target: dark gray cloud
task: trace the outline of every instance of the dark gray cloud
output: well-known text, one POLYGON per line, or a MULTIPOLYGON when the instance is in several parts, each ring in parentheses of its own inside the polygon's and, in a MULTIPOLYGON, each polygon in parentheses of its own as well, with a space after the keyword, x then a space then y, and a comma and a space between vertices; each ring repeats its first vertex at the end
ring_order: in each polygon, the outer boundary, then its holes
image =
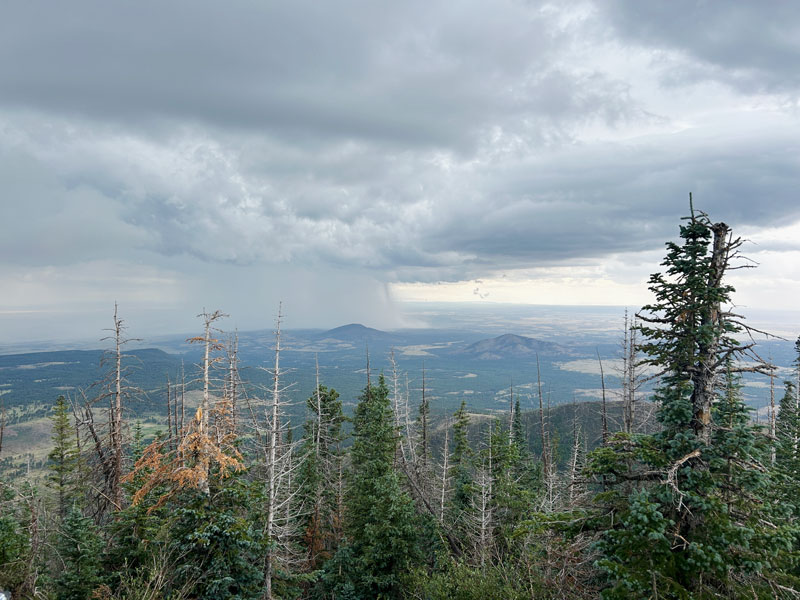
POLYGON ((720 79, 747 93, 775 92, 788 93, 795 97, 800 89, 800 71, 796 68, 800 58, 800 4, 793 2, 758 3, 739 0, 723 3, 688 0, 665 2, 631 2, 623 0, 597 2, 597 10, 613 25, 614 34, 625 40, 633 41, 656 52, 673 51, 683 56, 661 57, 666 76, 674 82, 712 77, 720 79))
POLYGON ((572 116, 620 119, 628 109, 615 84, 600 73, 565 73, 555 58, 565 37, 538 6, 506 1, 494 5, 409 2, 391 5, 360 2, 337 4, 302 2, 288 4, 237 2, 225 7, 213 2, 140 3, 114 6, 100 1, 55 5, 33 2, 6 8, 0 29, 0 93, 5 104, 76 114, 87 117, 152 125, 160 119, 185 122, 194 120, 222 128, 234 127, 316 144, 325 139, 377 139, 402 145, 471 146, 499 120, 519 126, 534 116, 543 117, 534 127, 550 132, 569 127, 572 116))

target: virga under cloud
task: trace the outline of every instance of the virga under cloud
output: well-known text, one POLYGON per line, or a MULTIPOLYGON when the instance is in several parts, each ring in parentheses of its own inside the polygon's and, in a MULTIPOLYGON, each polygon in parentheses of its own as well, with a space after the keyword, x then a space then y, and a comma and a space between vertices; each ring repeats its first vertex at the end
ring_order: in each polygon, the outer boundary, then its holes
POLYGON ((790 259, 798 249, 791 237, 771 232, 800 220, 800 122, 798 118, 800 11, 789 3, 768 10, 753 3, 507 3, 246 3, 26 3, 0 8, 0 276, 7 284, 0 306, 20 330, 20 311, 82 310, 95 311, 117 299, 131 302, 145 320, 148 309, 191 315, 204 305, 219 305, 250 327, 262 325, 279 296, 296 307, 297 324, 325 325, 370 314, 378 326, 401 323, 391 310, 391 295, 425 288, 425 297, 459 299, 439 290, 464 290, 464 301, 495 297, 472 293, 471 279, 505 280, 553 291, 557 302, 570 300, 564 277, 609 283, 575 302, 636 302, 628 293, 638 276, 619 266, 635 264, 641 287, 655 264, 643 264, 672 236, 692 190, 699 206, 763 243, 753 251, 779 263, 786 289, 800 292, 800 276, 790 259), (331 288, 349 299, 331 303, 331 288))

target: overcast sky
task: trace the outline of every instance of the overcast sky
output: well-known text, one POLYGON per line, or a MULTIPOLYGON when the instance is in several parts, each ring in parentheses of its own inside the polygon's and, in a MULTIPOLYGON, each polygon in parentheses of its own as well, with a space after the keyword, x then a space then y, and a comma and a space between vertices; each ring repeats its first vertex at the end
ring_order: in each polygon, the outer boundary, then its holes
POLYGON ((115 299, 136 335, 196 329, 199 310, 223 308, 242 329, 269 327, 281 298, 291 326, 333 326, 353 320, 384 328, 404 326, 403 300, 638 305, 648 300, 646 286, 694 193, 695 205, 754 242, 745 251, 761 267, 737 272, 738 303, 764 309, 797 309, 800 276, 800 2, 561 2, 323 2, 315 1, 28 2, 2 3, 0 20, 0 341, 93 334, 110 321, 115 299))

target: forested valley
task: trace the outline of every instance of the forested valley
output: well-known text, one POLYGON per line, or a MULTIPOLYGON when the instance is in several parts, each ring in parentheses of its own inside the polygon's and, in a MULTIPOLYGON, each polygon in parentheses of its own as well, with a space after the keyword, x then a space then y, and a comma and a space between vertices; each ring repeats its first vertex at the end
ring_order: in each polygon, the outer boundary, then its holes
POLYGON ((376 370, 366 354, 362 390, 350 415, 334 385, 315 374, 315 389, 305 402, 303 423, 290 420, 287 393, 292 378, 281 363, 281 319, 279 311, 269 387, 250 391, 238 370, 235 338, 223 344, 220 311, 203 312, 203 332, 190 340, 201 352, 198 407, 186 407, 183 381, 172 382, 159 432, 154 437, 126 417, 126 405, 137 392, 128 386, 125 321, 115 313, 105 382, 91 400, 52 398, 52 446, 42 478, 5 475, 0 482, 0 587, 14 598, 99 599, 410 599, 657 598, 800 598, 800 338, 791 376, 785 383, 754 341, 757 333, 734 308, 734 290, 725 277, 733 269, 749 265, 740 254, 742 242, 726 225, 694 210, 680 225, 679 242, 669 242, 660 271, 649 278, 652 301, 631 318, 625 330, 621 402, 602 399, 601 423, 574 417, 556 433, 547 417, 541 385, 533 393, 539 409, 523 411, 513 391, 503 414, 475 415, 464 400, 457 411, 433 419, 423 381, 421 402, 411 407, 400 367, 376 370), (757 423, 742 394, 742 375, 756 373, 774 387, 767 422, 757 423), (591 448, 585 430, 601 430, 600 444, 591 448), (646 373, 655 391, 646 398, 639 387, 646 373), (533 428, 540 443, 529 443, 533 428))

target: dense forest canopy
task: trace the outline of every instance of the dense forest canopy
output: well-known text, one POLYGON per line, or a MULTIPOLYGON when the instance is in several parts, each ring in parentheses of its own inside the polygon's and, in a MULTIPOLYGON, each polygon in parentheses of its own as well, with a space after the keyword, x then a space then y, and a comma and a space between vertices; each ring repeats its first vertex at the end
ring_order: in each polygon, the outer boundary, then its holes
MULTIPOLYGON (((756 423, 742 396, 742 374, 756 372, 775 385, 776 369, 761 353, 743 316, 736 312, 728 271, 747 265, 738 254, 742 242, 727 226, 692 208, 649 284, 653 300, 625 322, 620 401, 610 402, 603 383, 600 444, 591 448, 586 433, 592 426, 575 411, 568 427, 553 428, 541 383, 533 392, 536 409, 524 412, 512 388, 506 412, 480 416, 471 413, 465 400, 453 414, 433 417, 423 372, 420 403, 410 403, 401 367, 392 355, 390 369, 378 372, 366 355, 362 388, 351 416, 338 392, 314 370, 314 391, 304 402, 302 428, 289 424, 291 375, 281 361, 282 335, 279 309, 268 384, 252 395, 241 378, 236 338, 220 334, 221 311, 202 312, 203 330, 191 340, 202 357, 196 379, 199 402, 190 408, 185 401, 185 380, 169 383, 164 419, 156 436, 148 436, 125 413, 138 392, 130 386, 125 322, 116 312, 104 380, 86 400, 51 398, 52 443, 43 478, 5 474, 0 482, 0 586, 16 598, 105 599, 210 598, 406 599, 561 598, 795 598, 800 596, 800 445, 800 338, 791 376, 775 394, 764 426, 756 423), (645 377, 655 378, 655 393, 646 398, 641 386, 645 377)), ((538 362, 538 347, 520 338, 503 341, 524 346, 538 362)))

